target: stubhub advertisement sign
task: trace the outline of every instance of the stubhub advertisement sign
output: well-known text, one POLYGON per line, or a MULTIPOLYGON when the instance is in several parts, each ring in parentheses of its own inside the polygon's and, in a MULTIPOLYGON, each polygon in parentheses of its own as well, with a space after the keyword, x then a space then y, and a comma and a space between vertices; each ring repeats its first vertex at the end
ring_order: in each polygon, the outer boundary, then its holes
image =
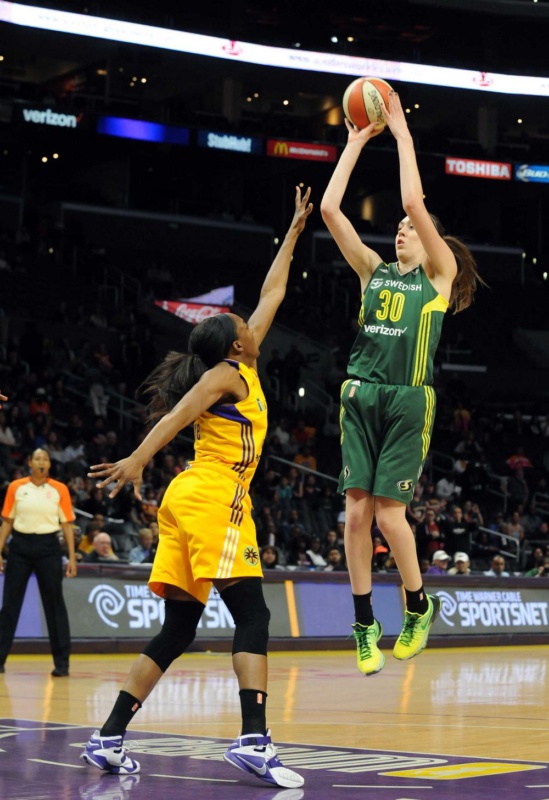
POLYGON ((228 133, 204 130, 199 130, 197 142, 199 146, 212 149, 223 150, 247 154, 251 153, 256 154, 262 154, 263 150, 262 140, 257 137, 237 135, 228 133))
POLYGON ((530 182, 549 183, 549 166, 545 165, 535 165, 524 164, 520 165, 516 165, 514 175, 515 179, 524 182, 530 182))

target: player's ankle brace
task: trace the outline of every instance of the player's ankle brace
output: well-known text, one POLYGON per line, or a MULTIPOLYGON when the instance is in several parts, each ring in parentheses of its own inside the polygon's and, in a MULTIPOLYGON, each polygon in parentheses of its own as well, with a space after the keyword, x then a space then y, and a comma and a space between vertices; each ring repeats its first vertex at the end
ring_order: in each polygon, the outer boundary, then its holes
POLYGON ((166 671, 172 662, 186 650, 194 640, 197 626, 205 606, 197 601, 165 600, 165 619, 160 633, 149 642, 142 652, 155 662, 162 672, 166 671))
POLYGON ((413 591, 405 589, 406 601, 406 607, 409 612, 423 614, 428 610, 428 602, 426 593, 423 584, 419 590, 413 591))
POLYGON ((246 652, 261 655, 267 655, 267 646, 269 635, 269 628, 270 612, 266 605, 262 589, 262 578, 245 578, 222 591, 221 596, 232 616, 236 626, 234 636, 232 653, 246 652))
POLYGON ((142 706, 141 702, 132 695, 121 689, 110 715, 104 724, 100 731, 100 736, 104 737, 124 735, 127 727, 135 714, 142 706))

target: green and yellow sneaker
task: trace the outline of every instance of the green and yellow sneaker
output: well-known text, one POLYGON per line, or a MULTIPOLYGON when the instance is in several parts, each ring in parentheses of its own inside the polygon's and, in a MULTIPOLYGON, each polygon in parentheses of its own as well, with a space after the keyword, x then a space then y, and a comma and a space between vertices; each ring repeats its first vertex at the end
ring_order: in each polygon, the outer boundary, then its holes
POLYGON ((401 632, 394 646, 393 653, 394 657, 400 660, 407 660, 419 654, 426 647, 431 627, 439 613, 440 605, 440 599, 433 595, 427 595, 428 605, 428 610, 422 615, 406 611, 404 624, 401 632))
POLYGON ((357 622, 352 625, 357 646, 357 665, 360 672, 365 675, 372 675, 377 673, 383 668, 385 661, 385 657, 379 649, 377 644, 383 633, 382 625, 375 619, 373 624, 369 626, 365 626, 357 622))

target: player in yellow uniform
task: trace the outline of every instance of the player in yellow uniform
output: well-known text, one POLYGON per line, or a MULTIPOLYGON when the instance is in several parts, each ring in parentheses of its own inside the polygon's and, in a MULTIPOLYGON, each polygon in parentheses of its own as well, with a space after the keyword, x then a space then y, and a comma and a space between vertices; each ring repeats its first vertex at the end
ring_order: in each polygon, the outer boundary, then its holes
POLYGON ((239 684, 242 715, 241 734, 224 754, 225 761, 271 785, 291 788, 303 785, 303 778, 280 763, 266 726, 267 652, 269 613, 262 591, 262 574, 248 489, 259 460, 267 428, 267 411, 256 368, 259 347, 285 294, 291 259, 296 243, 311 212, 310 188, 303 195, 296 187, 295 212, 290 227, 262 287, 259 304, 247 323, 236 314, 220 314, 205 320, 194 328, 189 339, 189 354, 171 352, 146 381, 151 395, 151 418, 160 420, 130 457, 116 463, 93 466, 91 476, 101 478, 100 488, 116 481, 111 497, 130 481, 139 500, 143 468, 156 453, 192 422, 195 427, 195 460, 168 487, 159 510, 160 540, 149 582, 150 589, 165 599, 165 619, 161 631, 147 646, 135 662, 106 723, 89 740, 80 758, 102 770, 118 774, 139 772, 139 763, 127 755, 122 743, 126 727, 171 663, 191 645, 213 583, 234 618, 233 665, 239 684))
MULTIPOLYGON (((179 474, 168 487, 158 517, 161 532, 160 545, 154 560, 149 586, 158 595, 166 598, 166 587, 173 585, 183 588, 202 603, 206 604, 213 578, 228 579, 236 576, 257 578, 262 576, 254 522, 251 515, 251 501, 248 489, 257 465, 267 427, 266 403, 257 374, 254 369, 236 360, 226 359, 226 363, 249 394, 237 403, 218 402, 198 417, 194 424, 196 457, 187 470, 179 474), (204 530, 204 508, 208 511, 208 531, 204 530), (182 560, 179 554, 184 545, 188 557, 182 560), (181 540, 180 529, 184 529, 184 541, 181 540)), ((219 319, 233 324, 229 315, 220 315, 219 319)))

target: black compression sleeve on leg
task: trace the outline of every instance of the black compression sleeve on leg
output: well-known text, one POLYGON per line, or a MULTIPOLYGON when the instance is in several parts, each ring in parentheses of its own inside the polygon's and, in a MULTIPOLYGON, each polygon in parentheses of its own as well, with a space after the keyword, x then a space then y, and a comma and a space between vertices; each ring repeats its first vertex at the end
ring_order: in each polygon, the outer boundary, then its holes
POLYGON ((232 653, 246 652, 261 655, 267 655, 267 646, 269 635, 269 629, 270 612, 266 605, 262 589, 262 578, 245 578, 222 591, 221 596, 232 616, 235 623, 235 630, 232 653))
POLYGON ((197 626, 205 606, 197 601, 165 600, 165 619, 160 633, 149 642, 142 652, 153 660, 164 673, 173 661, 181 655, 190 645, 194 640, 197 626))

